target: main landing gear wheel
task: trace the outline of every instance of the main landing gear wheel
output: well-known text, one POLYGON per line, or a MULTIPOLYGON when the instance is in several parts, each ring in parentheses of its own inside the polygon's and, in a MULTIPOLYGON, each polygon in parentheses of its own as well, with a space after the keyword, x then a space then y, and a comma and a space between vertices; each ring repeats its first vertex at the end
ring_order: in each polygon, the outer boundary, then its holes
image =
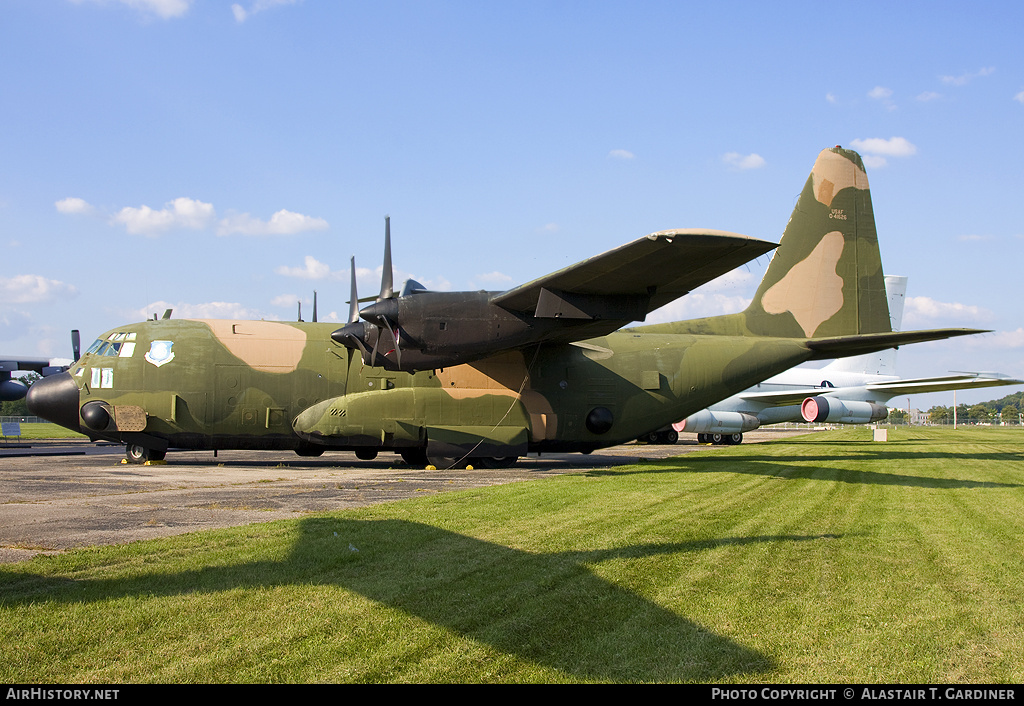
POLYGON ((673 445, 677 443, 678 439, 678 432, 672 429, 665 431, 652 431, 638 438, 638 442, 650 444, 660 444, 673 445))
POLYGON ((408 449, 400 451, 400 456, 408 465, 421 468, 427 465, 428 461, 425 450, 419 448, 417 449, 408 449))
POLYGON ((142 464, 148 461, 159 461, 165 458, 166 452, 148 448, 139 444, 127 444, 125 453, 127 462, 135 464, 142 464))
POLYGON ((737 445, 742 443, 743 437, 743 433, 734 433, 727 436, 727 443, 731 445, 737 445))

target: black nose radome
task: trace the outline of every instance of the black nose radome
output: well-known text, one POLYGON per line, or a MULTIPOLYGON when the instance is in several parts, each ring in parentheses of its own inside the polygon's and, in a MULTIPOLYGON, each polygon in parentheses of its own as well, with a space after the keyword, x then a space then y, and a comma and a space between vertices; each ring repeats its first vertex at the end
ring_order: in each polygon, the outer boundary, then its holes
POLYGON ((26 403, 30 413, 77 432, 80 432, 79 413, 79 390, 70 372, 65 372, 45 377, 36 382, 30 387, 26 396, 26 403))

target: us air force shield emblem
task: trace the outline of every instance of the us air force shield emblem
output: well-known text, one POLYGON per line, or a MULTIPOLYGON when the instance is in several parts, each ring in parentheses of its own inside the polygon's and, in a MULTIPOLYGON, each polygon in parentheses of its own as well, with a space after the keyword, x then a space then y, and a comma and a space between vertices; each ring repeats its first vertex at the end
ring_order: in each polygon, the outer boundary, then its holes
POLYGON ((155 340, 151 342, 151 348, 145 355, 145 360, 158 367, 159 367, 173 360, 174 356, 172 349, 173 341, 161 340, 155 340))

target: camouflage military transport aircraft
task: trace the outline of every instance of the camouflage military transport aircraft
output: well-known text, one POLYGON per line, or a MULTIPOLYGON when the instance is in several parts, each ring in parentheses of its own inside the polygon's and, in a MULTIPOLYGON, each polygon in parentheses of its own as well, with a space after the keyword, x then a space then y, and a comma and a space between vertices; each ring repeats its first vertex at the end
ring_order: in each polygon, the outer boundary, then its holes
POLYGON ((366 460, 383 451, 398 453, 409 463, 509 465, 529 451, 590 451, 628 441, 687 416, 803 361, 857 355, 905 344, 979 332, 963 329, 891 332, 867 177, 859 154, 836 147, 820 153, 753 304, 738 314, 622 330, 617 329, 773 247, 771 243, 720 231, 664 230, 509 291, 437 293, 409 281, 397 297, 392 290, 389 241, 386 237, 384 279, 377 301, 359 312, 353 285, 351 320, 341 328, 328 323, 159 319, 123 326, 102 335, 68 372, 41 379, 30 388, 27 401, 33 413, 92 437, 124 442, 129 462, 162 458, 167 449, 292 449, 301 456, 316 456, 327 450, 350 450, 366 460))

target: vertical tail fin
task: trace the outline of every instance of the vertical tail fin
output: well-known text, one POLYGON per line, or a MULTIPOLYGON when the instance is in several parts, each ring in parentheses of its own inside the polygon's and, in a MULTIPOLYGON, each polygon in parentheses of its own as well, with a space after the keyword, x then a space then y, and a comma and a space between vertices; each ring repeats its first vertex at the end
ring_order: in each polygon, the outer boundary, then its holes
MULTIPOLYGON (((838 359, 820 369, 826 376, 836 373, 856 373, 872 375, 896 375, 896 348, 890 348, 876 353, 838 359)), ((907 281, 907 276, 886 275, 884 279, 887 295, 892 331, 902 330, 902 319, 907 281)))
POLYGON ((753 300, 744 313, 748 330, 758 335, 806 338, 853 335, 891 331, 890 319, 868 181, 861 158, 856 152, 837 147, 821 151, 799 198, 780 244, 753 300))

